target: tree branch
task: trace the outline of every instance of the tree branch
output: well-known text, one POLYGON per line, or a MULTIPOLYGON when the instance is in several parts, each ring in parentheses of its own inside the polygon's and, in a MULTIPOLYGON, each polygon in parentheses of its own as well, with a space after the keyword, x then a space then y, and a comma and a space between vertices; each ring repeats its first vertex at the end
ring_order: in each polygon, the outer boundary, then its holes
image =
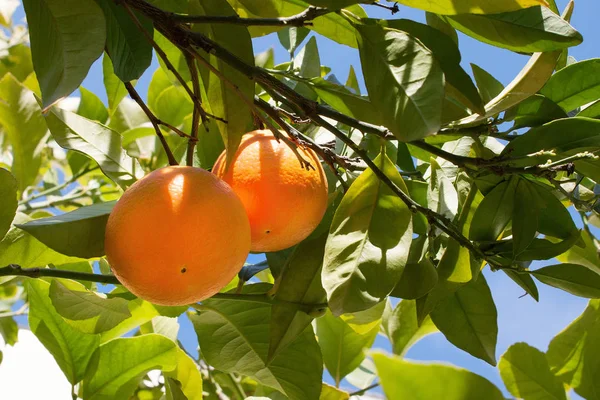
POLYGON ((221 24, 231 24, 249 26, 294 26, 298 27, 303 26, 312 25, 311 21, 318 17, 334 11, 326 8, 311 6, 300 13, 289 17, 273 18, 242 18, 236 15, 230 16, 185 15, 172 13, 168 16, 173 20, 182 23, 198 23, 221 24))
MULTIPOLYGON (((15 264, 10 264, 7 266, 0 268, 0 276, 22 276, 32 278, 50 277, 93 282, 104 284, 111 284, 116 285, 120 283, 116 277, 112 275, 79 272, 75 271, 45 268, 23 268, 19 265, 15 264)), ((298 309, 308 313, 310 311, 322 309, 327 307, 327 303, 312 304, 287 302, 282 300, 277 300, 266 294, 247 294, 217 293, 210 298, 215 299, 241 301, 272 304, 277 303, 281 303, 292 304, 298 307, 298 309)), ((198 309, 207 308, 198 304, 192 304, 191 307, 198 309)))
POLYGON ((125 86, 130 96, 142 109, 147 116, 153 126, 158 137, 165 151, 170 165, 179 165, 173 154, 159 126, 158 119, 146 105, 141 98, 130 82, 126 82, 125 86))

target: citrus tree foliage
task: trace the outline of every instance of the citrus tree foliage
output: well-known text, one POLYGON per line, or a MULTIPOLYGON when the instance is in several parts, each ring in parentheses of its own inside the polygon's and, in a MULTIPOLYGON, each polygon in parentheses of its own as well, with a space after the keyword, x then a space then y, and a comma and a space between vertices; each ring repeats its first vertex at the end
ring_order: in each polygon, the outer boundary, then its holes
MULTIPOLYGON (((367 15, 374 5, 355 0, 22 0, 29 29, 10 22, 18 1, 0 3, 0 245, 0 332, 8 346, 18 341, 14 316, 28 311, 29 327, 53 356, 73 388, 73 396, 85 399, 220 399, 231 398, 348 399, 349 393, 322 383, 325 368, 338 386, 345 377, 359 394, 378 384, 388 398, 503 399, 500 389, 474 373, 447 365, 416 363, 402 359, 409 347, 426 335, 439 332, 460 349, 498 368, 507 389, 514 397, 565 399, 570 388, 587 399, 600 399, 600 302, 592 299, 584 313, 554 339, 546 353, 520 342, 497 358, 497 310, 482 268, 506 275, 537 301, 539 285, 549 285, 583 298, 600 299, 600 258, 591 226, 600 226, 598 197, 600 176, 600 59, 576 61, 567 52, 583 40, 570 22, 573 4, 559 11, 552 0, 399 1, 427 12, 426 24, 404 19, 372 19, 367 15), (292 146, 307 146, 318 153, 329 175, 329 209, 315 233, 294 248, 266 255, 266 261, 245 266, 234 281, 211 299, 185 307, 160 307, 137 298, 119 285, 104 257, 104 227, 113 205, 127 187, 150 171, 177 162, 209 169, 223 149, 233 155, 243 133, 259 127, 289 132, 292 146), (481 67, 463 70, 456 30, 492 46, 530 55, 529 62, 506 88, 481 67), (360 56, 364 80, 351 67, 349 77, 336 76, 321 61, 313 33, 354 49, 360 56), (201 357, 194 361, 177 343, 180 315, 188 315, 198 336, 201 357), (275 33, 290 55, 289 62, 275 65, 272 51, 254 55, 252 38, 275 33), (107 104, 81 85, 93 62, 101 58, 107 104), (388 338, 394 354, 368 352, 378 334, 388 338), (146 386, 143 376, 158 368, 164 376, 157 387, 146 386), (134 86, 144 72, 152 75, 147 93, 138 93, 134 86), (161 66, 147 72, 154 55, 161 66)), ((377 3, 394 11, 394 4, 377 3)))

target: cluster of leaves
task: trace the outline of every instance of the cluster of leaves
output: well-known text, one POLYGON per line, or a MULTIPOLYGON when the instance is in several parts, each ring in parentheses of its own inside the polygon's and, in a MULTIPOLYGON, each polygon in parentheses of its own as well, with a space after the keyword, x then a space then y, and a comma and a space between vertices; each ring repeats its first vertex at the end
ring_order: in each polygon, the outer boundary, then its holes
MULTIPOLYGON (((25 28, 11 25, 14 0, 0 5, 0 22, 4 27, 0 48, 0 301, 0 331, 6 343, 15 344, 18 329, 13 316, 29 311, 29 326, 55 358, 79 397, 86 399, 178 399, 267 397, 297 399, 346 399, 350 394, 321 383, 325 366, 338 386, 343 379, 364 392, 378 379, 388 398, 504 398, 497 387, 471 372, 437 364, 418 364, 402 359, 409 347, 427 334, 439 331, 455 346, 496 366, 497 310, 481 269, 486 265, 505 274, 538 301, 537 281, 586 298, 600 298, 600 261, 597 241, 589 225, 599 225, 598 184, 600 175, 600 62, 596 59, 575 62, 567 50, 583 38, 569 23, 572 3, 560 17, 553 0, 547 8, 537 0, 401 1, 408 6, 427 7, 427 25, 406 19, 372 20, 357 0, 150 0, 24 0, 32 46, 28 46, 25 28), (329 167, 330 206, 321 224, 310 237, 290 250, 266 254, 266 262, 245 266, 238 277, 213 298, 189 308, 160 307, 138 299, 121 287, 100 287, 88 281, 110 282, 110 268, 103 256, 104 229, 111 207, 123 191, 146 173, 174 161, 209 169, 223 149, 234 152, 242 134, 259 124, 278 126, 291 132, 297 143, 316 149, 329 167), (474 82, 462 67, 456 30, 496 47, 533 55, 522 71, 506 88, 482 68, 473 65, 474 82), (343 85, 321 62, 315 35, 301 46, 311 31, 359 51, 368 96, 363 94, 353 68, 343 85), (200 348, 200 360, 194 360, 179 347, 177 317, 186 312, 195 327, 200 348), (253 55, 252 38, 276 32, 291 61, 275 65, 273 51, 253 55), (102 66, 108 106, 80 84, 103 51, 102 66), (161 66, 153 73, 146 97, 147 111, 128 95, 150 64, 155 46, 161 66), (390 339, 395 355, 365 354, 380 333, 390 339), (164 379, 154 388, 143 379, 149 370, 161 369, 164 379), (532 261, 554 259, 561 263, 529 270, 532 261), (308 10, 320 13, 310 24, 301 18, 308 10), (580 214, 584 229, 578 230, 572 216, 580 214), (292 27, 274 20, 292 16, 292 27), (199 99, 206 117, 199 124, 199 99), (79 88, 80 98, 67 97, 79 88)), ((514 396, 527 399, 543 394, 565 399, 565 384, 587 398, 598 398, 600 303, 593 299, 584 314, 554 339, 546 355, 522 342, 511 347, 497 363, 506 387, 514 396)))

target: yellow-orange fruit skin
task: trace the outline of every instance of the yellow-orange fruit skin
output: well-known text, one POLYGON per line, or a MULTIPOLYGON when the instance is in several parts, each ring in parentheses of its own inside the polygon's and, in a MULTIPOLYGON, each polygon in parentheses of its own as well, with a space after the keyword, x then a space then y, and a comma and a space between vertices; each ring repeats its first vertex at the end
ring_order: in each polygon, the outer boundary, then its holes
POLYGON ((250 223, 252 240, 251 252, 270 252, 277 251, 293 246, 307 237, 318 225, 326 211, 328 198, 326 176, 316 154, 310 149, 297 149, 302 156, 311 163, 314 168, 308 170, 302 167, 296 155, 282 140, 278 142, 269 130, 256 130, 243 136, 242 141, 232 160, 231 165, 226 169, 226 154, 222 153, 213 167, 213 172, 230 185, 240 198, 246 209, 250 223))
POLYGON ((123 285, 138 297, 156 304, 170 306, 191 304, 210 297, 230 282, 243 266, 250 249, 250 228, 247 216, 240 200, 228 185, 206 170, 191 167, 171 166, 154 171, 132 185, 116 204, 109 217, 105 235, 105 252, 114 274, 123 285))

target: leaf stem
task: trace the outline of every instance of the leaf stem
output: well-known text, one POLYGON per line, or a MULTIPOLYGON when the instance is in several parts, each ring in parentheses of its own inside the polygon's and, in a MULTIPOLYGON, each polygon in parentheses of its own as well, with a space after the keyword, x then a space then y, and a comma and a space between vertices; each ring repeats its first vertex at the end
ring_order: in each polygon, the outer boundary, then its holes
MULTIPOLYGON (((191 138, 188 142, 186 157, 186 162, 188 166, 193 166, 194 156, 194 151, 198 136, 200 117, 202 115, 204 123, 207 123, 205 119, 206 115, 201 113, 201 108, 196 101, 194 103, 194 107, 192 119, 191 138)), ((194 58, 188 53, 184 53, 192 79, 193 91, 197 98, 200 98, 200 87, 198 75, 198 70, 197 70, 194 58)))
POLYGON ((380 384, 381 383, 377 382, 373 384, 372 384, 365 388, 351 393, 350 392, 349 397, 356 396, 361 396, 363 395, 370 390, 380 386, 380 384))

